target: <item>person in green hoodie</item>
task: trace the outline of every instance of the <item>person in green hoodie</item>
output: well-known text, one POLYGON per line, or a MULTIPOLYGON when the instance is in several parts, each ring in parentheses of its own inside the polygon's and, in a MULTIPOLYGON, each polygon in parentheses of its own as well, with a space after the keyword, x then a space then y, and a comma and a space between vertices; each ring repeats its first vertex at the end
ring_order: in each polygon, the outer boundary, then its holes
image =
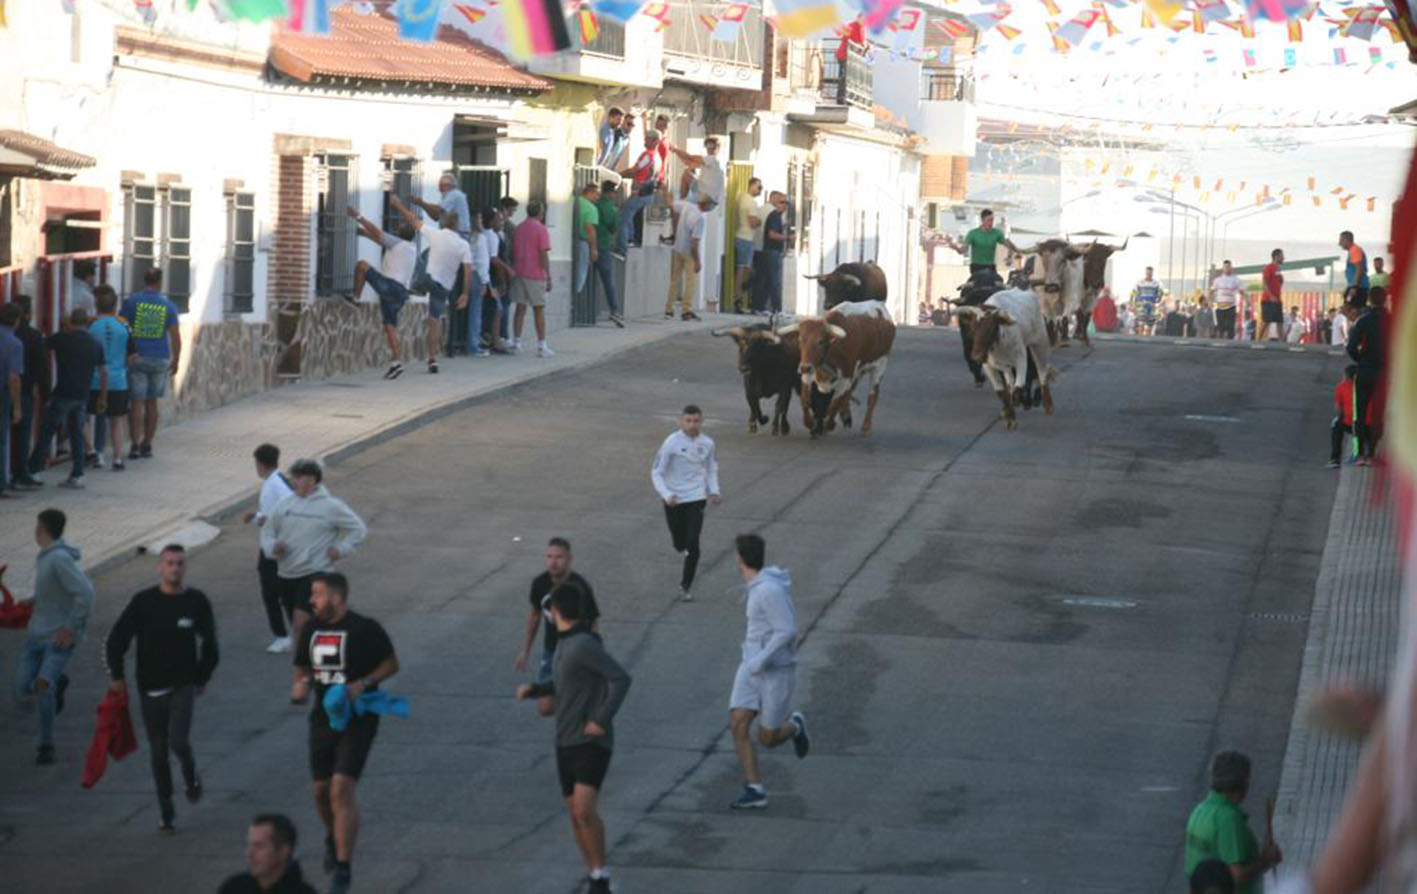
POLYGON ((599 222, 596 226, 598 253, 593 265, 602 285, 609 311, 609 320, 618 327, 625 328, 619 307, 613 267, 613 246, 619 224, 619 208, 614 199, 618 186, 615 181, 606 180, 602 184, 596 208, 599 222))
POLYGON ((34 696, 38 715, 38 765, 55 764, 53 729, 55 716, 63 710, 65 690, 69 681, 63 670, 82 639, 95 597, 93 586, 79 567, 80 550, 62 539, 67 519, 62 511, 51 508, 38 513, 35 540, 40 549, 36 563, 33 609, 15 683, 17 696, 34 696))

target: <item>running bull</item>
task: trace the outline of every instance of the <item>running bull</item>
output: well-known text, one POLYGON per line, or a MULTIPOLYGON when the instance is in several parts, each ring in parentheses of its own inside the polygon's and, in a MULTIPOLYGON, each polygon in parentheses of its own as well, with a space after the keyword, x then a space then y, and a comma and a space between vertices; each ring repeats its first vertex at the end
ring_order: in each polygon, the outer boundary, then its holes
POLYGON ((788 435, 790 431, 787 414, 791 398, 798 391, 800 354, 797 335, 793 334, 782 336, 774 332, 770 324, 762 323, 749 326, 738 326, 711 332, 715 336, 729 335, 738 346, 738 367, 743 379, 745 395, 749 410, 748 432, 756 433, 760 424, 767 424, 769 418, 761 413, 760 400, 767 398, 776 398, 772 418, 772 435, 788 435))
POLYGON ((1050 414, 1054 411, 1050 386, 1058 373, 1050 366, 1050 346, 1043 315, 1035 296, 1027 291, 1011 289, 994 294, 980 306, 958 308, 956 312, 961 319, 970 318, 973 330, 972 358, 983 365, 1003 406, 1002 413, 1007 429, 1017 429, 1014 403, 1032 404, 1027 381, 1030 362, 1036 365, 1044 410, 1050 414))
POLYGON ((811 317, 777 330, 779 337, 797 334, 800 350, 799 372, 804 402, 811 405, 811 437, 820 437, 839 415, 845 427, 851 427, 851 402, 855 388, 863 377, 870 377, 870 390, 866 414, 861 427, 862 435, 870 433, 875 408, 895 335, 895 327, 883 305, 875 301, 855 305, 851 314, 835 308, 824 317, 811 317))
POLYGON ((888 286, 883 269, 871 261, 840 264, 832 273, 805 277, 816 280, 825 293, 824 307, 829 310, 839 304, 846 302, 877 301, 885 302, 888 297, 888 286))

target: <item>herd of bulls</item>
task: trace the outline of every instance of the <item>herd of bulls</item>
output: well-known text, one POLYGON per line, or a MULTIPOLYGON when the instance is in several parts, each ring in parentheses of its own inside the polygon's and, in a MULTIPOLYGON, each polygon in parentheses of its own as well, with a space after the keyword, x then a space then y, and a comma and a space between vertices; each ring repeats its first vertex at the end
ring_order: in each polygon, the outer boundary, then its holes
MULTIPOLYGON (((870 262, 840 265, 834 272, 815 277, 826 295, 826 314, 779 327, 766 323, 736 326, 712 333, 734 338, 749 411, 749 433, 770 422, 760 407, 763 400, 773 400, 772 434, 789 434, 788 410, 794 394, 800 397, 804 426, 815 439, 840 423, 851 428, 853 394, 863 379, 869 380, 867 406, 860 432, 869 433, 896 330, 887 308, 887 283, 882 269, 870 262)), ((978 387, 989 380, 1002 403, 1006 428, 1017 428, 1016 406, 1028 408, 1039 402, 1049 414, 1054 410, 1050 387, 1057 374, 1050 364, 1052 347, 1066 345, 1070 326, 1086 343, 1088 320, 1103 288, 1107 261, 1120 247, 1096 243, 1080 247, 1057 238, 1033 246, 1023 277, 1008 289, 993 271, 982 271, 961 288, 961 298, 955 302, 966 359, 978 387)))

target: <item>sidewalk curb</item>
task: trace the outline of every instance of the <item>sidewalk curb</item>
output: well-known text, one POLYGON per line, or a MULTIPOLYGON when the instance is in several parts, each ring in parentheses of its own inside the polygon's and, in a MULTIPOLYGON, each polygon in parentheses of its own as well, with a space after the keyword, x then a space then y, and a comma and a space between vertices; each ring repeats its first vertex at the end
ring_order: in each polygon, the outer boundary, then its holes
MULTIPOLYGON (((327 467, 348 459, 372 447, 413 431, 454 413, 529 385, 581 372, 620 357, 648 348, 680 335, 706 332, 723 321, 706 319, 687 325, 665 326, 665 331, 644 341, 616 348, 552 369, 528 371, 512 379, 483 387, 474 387, 468 392, 412 411, 406 415, 375 427, 316 456, 327 467)), ((93 559, 82 563, 82 569, 90 578, 115 568, 144 553, 146 545, 159 539, 158 535, 183 529, 197 523, 217 525, 228 515, 246 505, 254 505, 258 495, 253 487, 218 499, 199 510, 184 517, 174 517, 140 531, 136 531, 121 545, 108 549, 93 559)), ((272 389, 257 397, 278 394, 278 389, 272 389)))

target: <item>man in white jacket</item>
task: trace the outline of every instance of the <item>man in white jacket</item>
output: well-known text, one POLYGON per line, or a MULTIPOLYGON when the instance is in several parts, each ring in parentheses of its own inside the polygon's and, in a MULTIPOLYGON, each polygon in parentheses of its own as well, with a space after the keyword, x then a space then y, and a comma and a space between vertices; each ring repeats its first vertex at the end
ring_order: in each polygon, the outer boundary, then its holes
MULTIPOLYGON (((278 562, 267 552, 264 538, 257 537, 261 544, 258 550, 258 578, 262 597, 273 639, 266 649, 268 653, 277 654, 291 651, 292 645, 288 629, 289 620, 281 601, 281 589, 277 572, 278 562)), ((280 450, 275 444, 263 443, 253 453, 257 475, 262 480, 257 509, 246 512, 244 519, 245 524, 254 523, 263 528, 276 505, 293 491, 285 475, 279 471, 280 450)))
POLYGON ((317 574, 334 570, 334 562, 350 555, 366 536, 367 526, 344 502, 332 496, 322 484, 322 468, 314 459, 301 459, 292 464, 290 472, 295 491, 279 501, 262 526, 261 545, 266 554, 276 559, 281 601, 291 619, 291 640, 298 645, 303 628, 311 616, 310 593, 312 578, 317 574))
POLYGON ((660 447, 652 464, 651 480, 665 507, 665 515, 675 550, 684 556, 679 598, 684 601, 692 600, 691 589, 700 555, 700 539, 706 502, 716 504, 720 502, 717 461, 714 441, 702 433, 703 415, 699 407, 691 404, 685 407, 680 416, 680 430, 667 437, 660 447))
POLYGON ((730 726, 737 756, 746 780, 742 794, 730 806, 735 809, 757 809, 767 807, 768 797, 761 780, 750 730, 755 717, 758 721, 758 743, 769 749, 791 740, 798 759, 806 757, 810 746, 805 717, 801 712, 789 712, 795 683, 797 620, 790 592, 790 573, 776 566, 765 566, 765 541, 754 533, 736 537, 737 566, 746 584, 746 632, 742 647, 742 659, 735 676, 730 703, 730 726))

